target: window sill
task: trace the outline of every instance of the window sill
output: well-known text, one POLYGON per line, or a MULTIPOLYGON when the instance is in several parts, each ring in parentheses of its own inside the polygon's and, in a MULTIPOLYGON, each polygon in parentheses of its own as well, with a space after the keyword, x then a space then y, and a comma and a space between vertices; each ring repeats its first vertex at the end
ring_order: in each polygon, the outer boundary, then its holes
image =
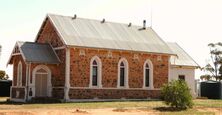
POLYGON ((103 88, 102 85, 96 86, 94 86, 90 85, 89 88, 103 88))
POLYGON ((143 87, 143 89, 149 90, 153 90, 155 88, 151 87, 143 87))
POLYGON ((117 86, 118 89, 129 89, 129 86, 117 86))

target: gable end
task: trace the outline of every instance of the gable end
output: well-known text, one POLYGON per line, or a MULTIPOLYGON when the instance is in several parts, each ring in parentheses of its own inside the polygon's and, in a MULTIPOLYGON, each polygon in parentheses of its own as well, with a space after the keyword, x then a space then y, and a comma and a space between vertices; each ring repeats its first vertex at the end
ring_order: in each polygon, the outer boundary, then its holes
POLYGON ((65 44, 64 40, 61 37, 59 33, 53 24, 52 19, 51 21, 48 15, 43 22, 39 31, 35 40, 35 42, 40 43, 47 43, 51 44, 53 48, 60 47, 64 46, 65 44))

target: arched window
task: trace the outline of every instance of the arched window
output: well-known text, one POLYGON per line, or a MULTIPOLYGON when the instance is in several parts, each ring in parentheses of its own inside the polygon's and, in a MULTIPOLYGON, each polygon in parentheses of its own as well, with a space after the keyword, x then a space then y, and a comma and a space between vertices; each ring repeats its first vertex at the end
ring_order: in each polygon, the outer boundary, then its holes
POLYGON ((93 66, 92 64, 93 68, 92 75, 92 86, 97 86, 98 82, 97 84, 98 80, 97 81, 98 77, 98 65, 95 59, 93 62, 93 66))
POLYGON ((146 63, 145 68, 145 87, 149 87, 150 86, 149 82, 150 76, 150 69, 148 63, 146 63))
POLYGON ((123 86, 121 87, 125 86, 125 66, 123 62, 121 62, 120 67, 120 86, 123 86))
POLYGON ((150 60, 146 60, 144 64, 144 83, 143 87, 145 88, 149 88, 152 89, 153 87, 153 66, 151 61, 150 60))
POLYGON ((100 61, 99 57, 95 56, 91 59, 90 66, 90 82, 89 86, 92 87, 102 87, 102 82, 101 84, 102 79, 101 74, 102 68, 101 70, 102 65, 101 60, 100 61))
POLYGON ((117 82, 118 80, 117 87, 121 87, 128 88, 128 63, 126 59, 124 58, 123 58, 119 61, 118 66, 118 78, 117 82))
POLYGON ((22 86, 22 65, 21 61, 19 61, 17 69, 17 86, 22 86))

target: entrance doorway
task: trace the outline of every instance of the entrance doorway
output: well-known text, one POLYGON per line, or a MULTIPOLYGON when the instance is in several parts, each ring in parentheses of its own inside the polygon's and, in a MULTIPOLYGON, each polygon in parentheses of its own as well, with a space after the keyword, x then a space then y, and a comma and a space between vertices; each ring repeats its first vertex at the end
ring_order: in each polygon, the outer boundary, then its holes
POLYGON ((32 77, 33 81, 33 85, 31 85, 31 89, 29 89, 33 91, 33 95, 30 97, 51 97, 52 84, 51 83, 51 72, 49 68, 47 66, 43 65, 39 65, 35 67, 33 71, 33 75, 32 77))
POLYGON ((47 97, 47 78, 48 74, 45 70, 41 70, 44 72, 41 72, 37 71, 35 78, 35 87, 36 85, 35 90, 35 96, 38 97, 47 97))

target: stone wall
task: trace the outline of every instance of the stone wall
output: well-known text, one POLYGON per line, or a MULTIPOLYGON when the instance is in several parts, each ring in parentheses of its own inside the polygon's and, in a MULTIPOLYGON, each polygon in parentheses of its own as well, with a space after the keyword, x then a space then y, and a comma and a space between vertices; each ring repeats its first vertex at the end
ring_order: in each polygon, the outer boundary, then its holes
POLYGON ((64 97, 64 89, 62 88, 53 88, 52 91, 52 97, 60 99, 63 99, 64 97))
POLYGON ((18 88, 12 87, 11 90, 11 94, 12 92, 11 97, 11 98, 20 99, 25 99, 25 88, 20 88, 22 87, 18 88), (16 94, 17 93, 19 94, 16 94))
POLYGON ((169 55, 159 54, 154 54, 142 53, 126 51, 114 51, 100 49, 96 49, 88 48, 89 49, 81 48, 70 48, 70 82, 71 88, 69 93, 70 99, 91 99, 95 98, 108 99, 131 98, 131 99, 157 98, 160 96, 160 90, 148 90, 143 89, 143 80, 144 78, 143 73, 144 67, 144 62, 148 59, 152 61, 153 67, 153 84, 155 89, 159 89, 163 84, 168 82, 168 77, 169 67, 168 69, 169 61, 169 55), (90 73, 90 61, 93 56, 97 56, 101 59, 102 65, 102 89, 89 89, 90 73), (117 87, 118 67, 118 63, 121 58, 125 58, 128 62, 128 68, 129 66, 128 75, 128 79, 129 89, 118 89, 117 87), (79 52, 84 52, 83 55, 79 52), (79 90, 78 87, 82 87, 79 90), (110 56, 110 52, 111 54, 113 56, 110 56))
POLYGON ((135 90, 137 89, 133 90, 115 89, 70 89, 70 94, 69 92, 70 99, 102 99, 119 99, 123 98, 128 99, 142 99, 155 98, 159 98, 160 94, 160 91, 158 90, 135 90))
POLYGON ((135 52, 121 51, 112 51, 112 57, 108 57, 108 50, 88 49, 75 48, 71 48, 70 53, 70 83, 71 87, 88 87, 89 85, 90 77, 89 79, 90 73, 90 61, 93 56, 97 56, 101 59, 102 65, 102 86, 105 87, 112 88, 116 88, 117 86, 118 67, 118 63, 121 58, 125 58, 128 62, 129 70, 128 76, 129 80, 129 88, 142 88, 143 86, 143 68, 144 62, 148 59, 152 60, 153 68, 153 72, 154 88, 160 88, 163 84, 168 82, 168 67, 169 55, 153 54, 148 54, 135 52), (86 55, 78 55, 80 54, 80 50, 84 51, 86 55), (157 59, 158 55, 161 60, 157 59), (137 55, 137 58, 135 58, 135 55, 137 55))
POLYGON ((17 86, 17 76, 18 64, 20 60, 22 64, 22 86, 25 86, 26 84, 26 65, 24 61, 25 60, 23 60, 21 55, 16 55, 18 56, 14 56, 13 59, 13 82, 12 86, 17 86))
POLYGON ((59 35, 58 35, 56 30, 48 18, 47 18, 43 24, 42 28, 41 28, 37 38, 37 42, 40 43, 49 43, 54 47, 60 47, 64 45, 62 40, 60 39, 59 35))

